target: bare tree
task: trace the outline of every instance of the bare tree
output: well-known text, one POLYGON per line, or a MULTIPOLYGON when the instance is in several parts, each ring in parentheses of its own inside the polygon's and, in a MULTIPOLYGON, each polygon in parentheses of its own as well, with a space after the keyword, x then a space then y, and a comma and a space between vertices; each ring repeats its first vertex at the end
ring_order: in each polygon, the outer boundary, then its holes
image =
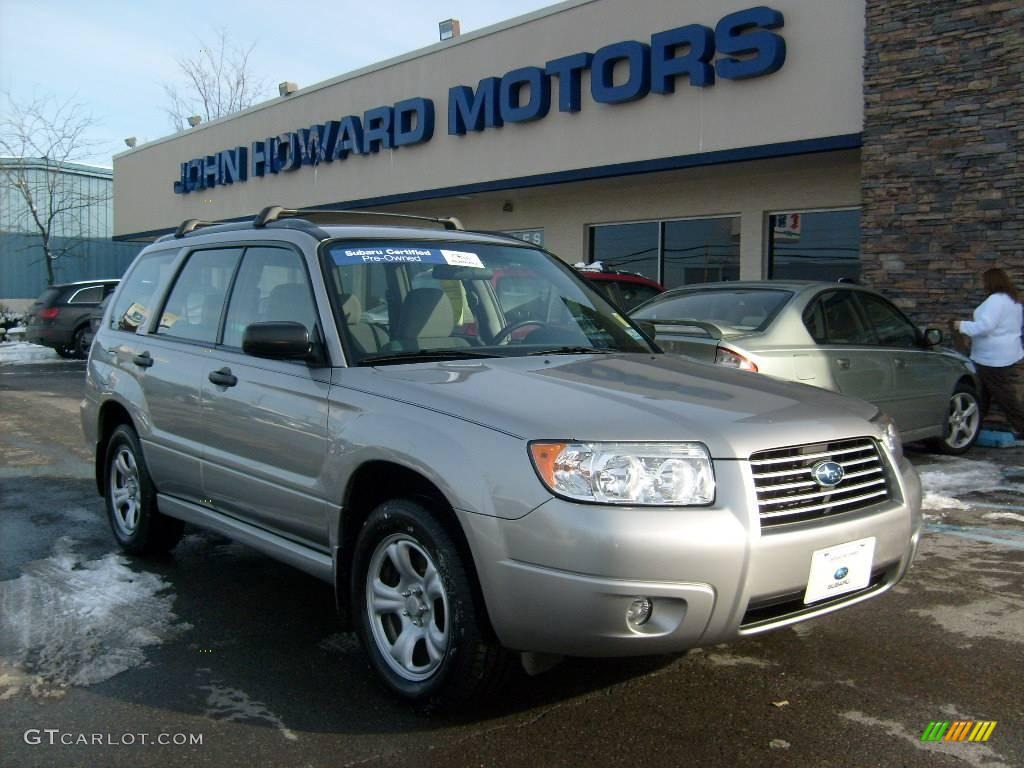
POLYGON ((266 82, 255 77, 251 70, 250 60, 255 44, 244 49, 236 46, 231 40, 226 29, 217 31, 217 38, 212 46, 200 41, 200 49, 196 55, 180 58, 177 62, 186 85, 163 84, 169 103, 166 111, 176 131, 184 130, 189 116, 198 115, 206 122, 248 108, 264 95, 267 89, 266 82))
POLYGON ((80 247, 86 234, 86 219, 90 208, 108 203, 111 194, 109 185, 102 185, 99 192, 70 172, 70 166, 90 156, 99 143, 89 139, 87 134, 97 123, 82 105, 71 100, 61 102, 50 96, 36 96, 21 102, 5 92, 6 113, 0 117, 0 154, 8 157, 0 160, 0 183, 24 204, 12 206, 15 211, 13 223, 38 236, 46 268, 48 285, 54 282, 54 262, 80 247))

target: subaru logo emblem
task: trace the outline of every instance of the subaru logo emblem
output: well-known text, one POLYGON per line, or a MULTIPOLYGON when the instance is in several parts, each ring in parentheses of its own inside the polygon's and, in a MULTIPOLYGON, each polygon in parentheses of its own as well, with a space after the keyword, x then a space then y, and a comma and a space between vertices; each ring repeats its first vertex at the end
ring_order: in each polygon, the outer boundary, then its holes
POLYGON ((814 478, 820 487, 827 488, 833 487, 840 483, 845 475, 845 471, 841 465, 833 461, 822 461, 812 466, 812 471, 814 478))
POLYGON ((841 567, 835 571, 834 575, 834 579, 838 581, 844 578, 849 573, 849 569, 846 567, 841 567))

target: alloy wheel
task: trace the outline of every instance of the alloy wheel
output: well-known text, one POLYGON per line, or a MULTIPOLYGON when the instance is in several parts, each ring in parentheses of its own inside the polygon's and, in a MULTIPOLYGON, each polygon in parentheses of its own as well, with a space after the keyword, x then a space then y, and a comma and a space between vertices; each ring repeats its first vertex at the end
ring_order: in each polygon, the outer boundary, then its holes
POLYGON ((127 537, 132 536, 138 527, 141 507, 141 490, 138 467, 133 452, 123 445, 118 448, 110 469, 110 491, 114 522, 120 533, 127 537))
POLYGON ((972 394, 965 392, 958 392, 951 398, 947 425, 945 441, 950 448, 959 449, 966 447, 973 441, 980 427, 980 411, 977 400, 972 394))

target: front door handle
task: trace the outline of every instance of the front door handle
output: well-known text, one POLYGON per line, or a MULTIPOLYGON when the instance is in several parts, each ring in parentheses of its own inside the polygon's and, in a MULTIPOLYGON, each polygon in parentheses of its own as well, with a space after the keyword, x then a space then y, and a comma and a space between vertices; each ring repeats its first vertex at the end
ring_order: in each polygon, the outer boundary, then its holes
POLYGON ((133 363, 137 366, 144 368, 150 367, 155 363, 148 350, 141 353, 133 356, 133 363))
POLYGON ((230 368, 226 367, 209 373, 209 381, 219 386, 232 387, 238 383, 237 377, 232 374, 230 368))
POLYGON ((846 370, 850 368, 850 360, 846 358, 836 358, 836 364, 838 368, 846 370))
POLYGON ((898 358, 894 358, 894 364, 896 368, 903 369, 907 367, 907 363, 904 359, 898 358))

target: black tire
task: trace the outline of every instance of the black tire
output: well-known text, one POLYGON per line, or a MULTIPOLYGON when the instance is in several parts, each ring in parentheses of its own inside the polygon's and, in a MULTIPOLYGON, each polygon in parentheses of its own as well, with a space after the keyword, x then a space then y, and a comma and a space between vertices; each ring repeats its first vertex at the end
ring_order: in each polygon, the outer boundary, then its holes
POLYGON ((125 552, 135 555, 164 553, 173 548, 183 536, 184 525, 182 521, 161 514, 157 507, 156 491, 148 472, 137 435, 132 427, 122 424, 116 428, 107 444, 105 461, 104 496, 108 519, 117 542, 125 552))
POLYGON ((69 346, 59 346, 54 349, 60 357, 67 359, 71 359, 75 357, 75 352, 73 347, 69 346))
POLYGON ((88 326, 82 326, 75 331, 70 349, 73 357, 80 359, 87 359, 90 345, 87 339, 88 326))
POLYGON ((982 422, 980 400, 974 388, 964 383, 959 383, 951 396, 948 404, 943 436, 929 440, 927 444, 931 451, 948 455, 961 455, 967 452, 975 443, 981 430, 982 422))
POLYGON ((398 499, 382 503, 367 519, 358 535, 353 555, 350 599, 356 631, 373 668, 386 687, 397 695, 433 708, 474 700, 494 690, 510 672, 512 655, 483 635, 487 620, 475 594, 471 576, 451 536, 428 510, 412 500, 398 499), (408 596, 407 585, 415 593, 415 580, 404 577, 388 553, 404 550, 417 575, 430 573, 429 566, 434 568, 444 593, 443 598, 419 592, 419 613, 399 612, 399 608, 380 616, 372 613, 367 587, 372 569, 378 574, 382 585, 406 596, 402 606, 417 602, 417 595, 408 596), (406 631, 423 636, 411 644, 410 662, 415 669, 406 667, 389 652, 406 631), (427 636, 443 628, 446 639, 443 651, 430 655, 427 636))

